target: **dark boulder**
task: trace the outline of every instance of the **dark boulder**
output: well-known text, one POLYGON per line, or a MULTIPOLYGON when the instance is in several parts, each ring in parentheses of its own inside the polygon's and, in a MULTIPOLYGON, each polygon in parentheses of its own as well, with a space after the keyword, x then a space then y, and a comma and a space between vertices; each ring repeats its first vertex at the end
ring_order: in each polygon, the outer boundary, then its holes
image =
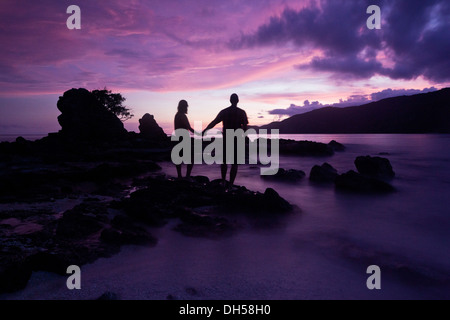
POLYGON ((309 156, 332 156, 334 153, 334 149, 329 145, 323 143, 308 141, 297 141, 293 140, 279 139, 279 150, 280 154, 290 155, 309 156))
POLYGON ((329 146, 335 151, 345 151, 345 146, 342 144, 334 140, 333 140, 327 145, 329 146))
POLYGON ((52 252, 39 252, 27 258, 27 263, 33 271, 43 271, 52 272, 56 273, 60 275, 66 275, 67 266, 71 265, 70 261, 64 255, 52 252))
POLYGON ((280 168, 276 174, 274 175, 262 175, 261 178, 269 180, 274 180, 288 182, 297 182, 304 178, 306 175, 304 171, 291 169, 287 170, 280 168))
POLYGON ((186 209, 182 209, 177 212, 182 222, 176 226, 174 230, 179 232, 186 236, 192 237, 217 238, 227 236, 232 234, 235 229, 235 225, 227 219, 223 217, 219 217, 201 214, 196 213, 186 209))
POLYGON ((140 119, 139 120, 139 128, 141 137, 142 137, 149 140, 158 141, 167 141, 168 137, 161 127, 159 126, 155 120, 153 115, 147 113, 140 119))
POLYGON ((325 163, 320 166, 316 165, 311 169, 309 177, 310 181, 319 182, 334 182, 335 178, 339 175, 338 174, 337 170, 327 163, 325 163))
POLYGON ((309 176, 310 181, 325 183, 330 182, 334 182, 338 174, 337 170, 327 163, 325 163, 320 166, 317 165, 312 168, 310 174, 310 178, 309 176))
POLYGON ((337 189, 342 190, 360 193, 387 193, 394 192, 395 188, 388 183, 377 179, 365 176, 356 172, 352 170, 348 172, 337 177, 335 181, 335 185, 337 189))
POLYGON ((271 188, 267 188, 264 193, 262 199, 263 200, 260 205, 261 207, 270 212, 288 212, 292 210, 293 209, 292 205, 279 195, 275 190, 271 188))
POLYGON ((206 184, 210 182, 209 178, 205 176, 192 176, 194 177, 190 177, 196 182, 202 184, 206 184))
POLYGON ((2 254, 2 260, 0 263, 0 293, 11 293, 25 288, 31 276, 32 272, 31 268, 22 261, 16 257, 9 257, 2 254))
POLYGON ((107 221, 107 211, 105 207, 100 204, 94 205, 83 203, 64 213, 62 218, 57 222, 56 235, 58 238, 71 239, 82 239, 92 234, 101 230, 104 222, 107 221))
POLYGON ((381 179, 391 179, 395 177, 395 174, 389 160, 385 158, 379 157, 364 156, 356 157, 355 165, 359 173, 366 175, 370 177, 381 179))
POLYGON ((100 104, 96 97, 92 93, 85 89, 72 89, 65 92, 58 100, 57 105, 62 114, 58 117, 58 121, 62 128, 60 132, 64 137, 77 141, 94 140, 111 140, 126 136, 126 131, 122 122, 119 118, 100 104))

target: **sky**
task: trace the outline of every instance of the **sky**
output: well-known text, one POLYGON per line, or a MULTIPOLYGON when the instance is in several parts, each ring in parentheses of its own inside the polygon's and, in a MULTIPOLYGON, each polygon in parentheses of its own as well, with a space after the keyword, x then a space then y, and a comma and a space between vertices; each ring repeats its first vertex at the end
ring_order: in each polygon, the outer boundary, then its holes
POLYGON ((100 89, 104 88, 121 93, 135 116, 124 124, 129 131, 138 131, 138 120, 146 113, 153 114, 159 125, 169 134, 173 129, 173 120, 179 99, 189 101, 189 122, 201 121, 204 128, 221 109, 228 106, 231 93, 239 94, 241 108, 245 109, 251 125, 260 125, 328 105, 339 107, 362 104, 391 96, 433 91, 450 86, 450 4, 449 0, 316 0, 146 0, 121 1, 117 0, 42 0, 38 1, 1 0, 0 12, 0 134, 44 133, 59 131, 57 103, 58 97, 71 88, 100 89), (81 8, 81 29, 68 30, 66 23, 71 14, 65 12, 73 3, 81 8), (378 5, 381 10, 381 29, 369 29, 365 23, 371 15, 366 12, 369 5, 378 5))

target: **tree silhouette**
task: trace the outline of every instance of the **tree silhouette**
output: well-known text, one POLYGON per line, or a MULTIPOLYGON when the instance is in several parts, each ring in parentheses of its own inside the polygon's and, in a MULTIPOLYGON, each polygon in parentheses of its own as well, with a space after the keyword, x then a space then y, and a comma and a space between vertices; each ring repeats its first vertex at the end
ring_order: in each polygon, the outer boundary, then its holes
POLYGON ((102 90, 93 90, 92 93, 97 99, 101 105, 114 114, 122 121, 130 120, 134 115, 132 114, 130 109, 123 105, 123 103, 126 99, 119 93, 114 93, 106 88, 102 90))

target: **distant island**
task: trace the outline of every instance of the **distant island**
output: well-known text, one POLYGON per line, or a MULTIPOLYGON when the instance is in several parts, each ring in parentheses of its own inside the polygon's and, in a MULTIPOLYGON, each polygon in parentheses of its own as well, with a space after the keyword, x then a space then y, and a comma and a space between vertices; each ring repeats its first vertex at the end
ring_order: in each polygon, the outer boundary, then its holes
POLYGON ((332 107, 326 107, 308 112, 303 114, 295 115, 285 120, 268 124, 260 127, 260 129, 279 129, 281 134, 328 133, 450 133, 450 88, 445 88, 438 91, 410 96, 402 96, 389 98, 359 106, 342 108, 332 107))

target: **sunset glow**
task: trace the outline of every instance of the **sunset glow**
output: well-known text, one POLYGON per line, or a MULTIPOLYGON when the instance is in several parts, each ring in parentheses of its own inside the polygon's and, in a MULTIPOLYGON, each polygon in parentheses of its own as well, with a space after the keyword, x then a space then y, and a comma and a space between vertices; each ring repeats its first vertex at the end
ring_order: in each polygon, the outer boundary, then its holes
MULTIPOLYGON (((449 5, 447 1, 309 1, 291 0, 233 1, 206 0, 196 1, 75 1, 81 9, 81 30, 68 30, 66 8, 73 3, 69 1, 22 1, 4 0, 0 8, 0 42, 2 46, 0 57, 0 133, 44 133, 58 130, 56 101, 67 89, 84 87, 89 90, 104 88, 123 94, 135 117, 124 124, 128 130, 136 131, 138 120, 145 113, 153 114, 160 125, 169 134, 173 128, 173 118, 179 100, 186 99, 190 106, 188 117, 191 122, 202 121, 205 125, 223 108, 228 106, 230 93, 238 93, 252 125, 262 125, 290 115, 270 111, 305 106, 305 101, 332 104, 355 97, 371 99, 369 95, 390 89, 401 94, 403 89, 432 90, 450 86, 450 68, 449 5), (382 29, 369 31, 366 27, 366 7, 372 4, 380 5, 382 12, 382 29)), ((356 104, 365 100, 352 98, 356 104)))

